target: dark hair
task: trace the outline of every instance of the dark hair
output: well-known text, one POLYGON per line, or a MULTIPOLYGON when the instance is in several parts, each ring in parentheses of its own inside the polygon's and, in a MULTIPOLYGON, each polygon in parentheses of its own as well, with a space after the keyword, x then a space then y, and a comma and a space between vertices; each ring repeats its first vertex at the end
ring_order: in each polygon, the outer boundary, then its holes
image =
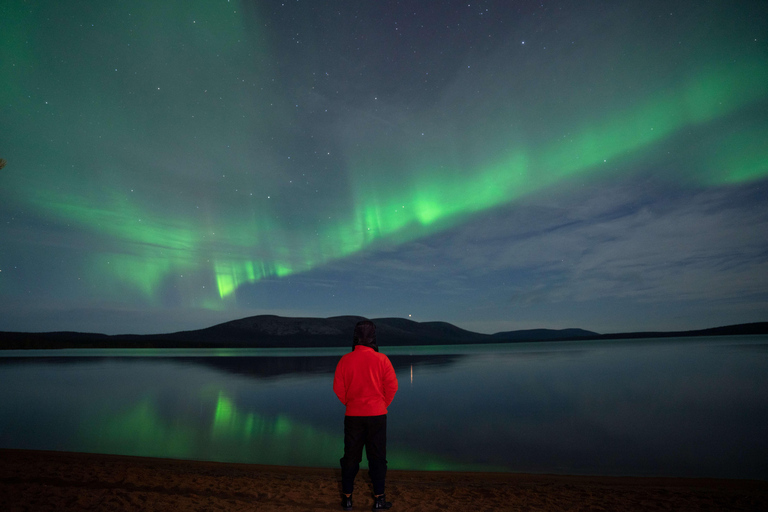
POLYGON ((375 324, 371 321, 366 319, 358 322, 355 326, 353 340, 353 350, 358 344, 372 348, 378 352, 378 347, 376 339, 376 331, 375 324))

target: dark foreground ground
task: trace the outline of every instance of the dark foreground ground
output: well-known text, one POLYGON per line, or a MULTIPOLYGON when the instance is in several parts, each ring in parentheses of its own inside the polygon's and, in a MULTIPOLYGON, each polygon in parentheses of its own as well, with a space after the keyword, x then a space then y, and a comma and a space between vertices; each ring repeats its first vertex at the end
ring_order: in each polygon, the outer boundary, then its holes
MULTIPOLYGON (((290 511, 339 510, 339 471, 335 469, 284 467, 158 459, 92 454, 14 450, 0 450, 0 511, 71 511, 75 510, 192 512, 197 511, 290 511)), ((394 502, 393 511, 752 511, 768 510, 768 482, 735 480, 564 476, 514 474, 389 471, 387 497, 394 502)), ((371 510, 370 486, 362 470, 354 497, 355 510, 371 510)))

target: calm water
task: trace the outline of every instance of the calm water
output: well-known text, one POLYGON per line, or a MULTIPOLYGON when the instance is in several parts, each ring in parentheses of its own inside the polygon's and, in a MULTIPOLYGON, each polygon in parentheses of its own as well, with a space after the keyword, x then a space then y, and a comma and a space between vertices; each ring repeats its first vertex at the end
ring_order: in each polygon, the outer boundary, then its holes
MULTIPOLYGON (((393 361, 401 386, 389 413, 389 459, 391 468, 426 469, 461 469, 582 474, 699 476, 768 479, 768 336, 754 336, 605 342, 532 343, 473 347, 381 347, 393 361)), ((332 392, 332 376, 337 360, 348 348, 309 351, 217 350, 84 350, 0 353, 0 447, 93 452, 223 461, 335 467, 342 452, 343 407, 332 392)))

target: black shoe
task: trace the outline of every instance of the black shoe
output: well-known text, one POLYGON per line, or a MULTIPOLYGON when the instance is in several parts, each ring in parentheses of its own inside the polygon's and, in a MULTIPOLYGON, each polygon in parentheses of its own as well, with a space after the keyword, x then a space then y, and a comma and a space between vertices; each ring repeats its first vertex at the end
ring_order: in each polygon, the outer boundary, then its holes
POLYGON ((346 511, 350 511, 353 507, 351 497, 352 496, 348 497, 342 494, 341 505, 342 509, 346 511))
POLYGON ((372 510, 389 510, 392 506, 392 502, 387 502, 384 494, 383 494, 379 496, 374 496, 374 504, 372 510))

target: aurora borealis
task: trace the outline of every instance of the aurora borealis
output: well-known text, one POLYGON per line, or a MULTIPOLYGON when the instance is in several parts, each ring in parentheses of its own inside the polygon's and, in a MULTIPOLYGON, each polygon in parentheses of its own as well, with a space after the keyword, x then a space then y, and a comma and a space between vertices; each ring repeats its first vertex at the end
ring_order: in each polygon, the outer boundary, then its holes
POLYGON ((0 156, 8 162, 0 176, 0 330, 65 330, 146 333, 199 328, 236 318, 265 313, 302 316, 364 315, 447 321, 480 332, 543 327, 579 327, 600 331, 687 329, 765 320, 768 302, 768 142, 768 6, 763 2, 453 2, 167 1, 122 4, 8 1, 0 9, 4 29, 0 33, 0 156))

